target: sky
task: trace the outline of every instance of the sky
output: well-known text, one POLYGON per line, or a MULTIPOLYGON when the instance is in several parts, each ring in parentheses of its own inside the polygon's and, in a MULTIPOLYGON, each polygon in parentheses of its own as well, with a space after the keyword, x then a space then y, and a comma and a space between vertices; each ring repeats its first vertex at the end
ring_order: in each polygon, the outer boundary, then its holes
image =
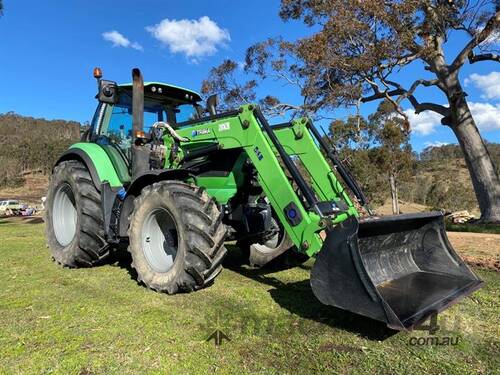
MULTIPOLYGON (((131 68, 140 67, 146 80, 166 82, 198 91, 202 80, 207 77, 209 70, 227 58, 242 62, 247 47, 266 38, 279 36, 291 40, 310 35, 312 30, 299 22, 284 22, 278 17, 279 0, 219 0, 215 1, 121 0, 78 0, 66 1, 4 0, 4 14, 0 19, 0 68, 3 76, 0 85, 0 113, 13 111, 22 115, 52 119, 76 120, 82 123, 91 119, 96 106, 96 83, 91 73, 95 66, 101 67, 105 78, 121 83, 131 81, 131 68)), ((500 63, 485 62, 463 67, 461 76, 472 112, 483 138, 492 142, 500 142, 500 63)), ((456 139, 450 129, 440 125, 440 116, 431 112, 424 112, 418 116, 406 105, 412 128, 411 142, 415 150, 420 151, 427 146, 456 143, 456 139)), ((271 93, 286 102, 298 104, 302 101, 296 88, 280 82, 265 82, 257 93, 261 95, 271 93)), ((398 78, 408 86, 416 79, 428 74, 420 63, 414 63, 398 78)), ((416 95, 419 100, 445 103, 445 99, 436 89, 418 89, 416 95)), ((466 40, 464 35, 456 35, 445 53, 456 53, 466 40)), ((328 116, 341 119, 355 112, 355 108, 340 108, 328 116)), ((366 116, 376 109, 376 102, 361 106, 361 113, 366 116)), ((323 121, 320 126, 328 125, 323 121)))

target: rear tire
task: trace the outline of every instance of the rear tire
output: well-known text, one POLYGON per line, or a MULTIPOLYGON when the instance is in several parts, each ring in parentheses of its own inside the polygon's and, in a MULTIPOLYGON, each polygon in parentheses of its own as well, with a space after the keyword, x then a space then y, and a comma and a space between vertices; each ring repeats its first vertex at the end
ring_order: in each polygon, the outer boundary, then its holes
POLYGON ((162 181, 146 187, 135 200, 129 228, 129 250, 133 259, 132 266, 137 272, 138 280, 153 290, 170 294, 194 291, 210 285, 222 269, 222 263, 227 251, 224 245, 226 230, 222 220, 223 215, 218 209, 213 199, 208 196, 204 189, 178 181, 162 181))
POLYGON ((54 259, 59 264, 69 267, 91 267, 103 261, 110 253, 104 237, 104 228, 100 193, 95 187, 88 170, 85 165, 78 161, 63 161, 55 167, 50 182, 45 207, 46 237, 54 259))

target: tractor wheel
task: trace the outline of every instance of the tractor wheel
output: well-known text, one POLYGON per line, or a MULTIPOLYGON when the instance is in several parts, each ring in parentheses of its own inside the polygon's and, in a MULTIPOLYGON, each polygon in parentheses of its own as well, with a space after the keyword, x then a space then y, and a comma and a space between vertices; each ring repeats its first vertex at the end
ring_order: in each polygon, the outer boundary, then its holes
POLYGON ((45 208, 46 237, 54 259, 59 264, 69 267, 91 267, 103 261, 109 254, 109 250, 104 238, 103 217, 101 205, 101 195, 94 185, 88 170, 85 165, 77 161, 65 161, 56 166, 52 175, 46 199, 45 208))
POLYGON ((146 187, 135 200, 129 228, 129 251, 133 257, 132 266, 137 272, 138 280, 153 290, 170 294, 194 291, 210 285, 222 269, 221 263, 227 251, 224 245, 226 230, 222 221, 223 213, 219 212, 216 204, 202 188, 177 181, 162 181, 146 187))
POLYGON ((303 263, 310 258, 306 255, 298 252, 288 235, 273 214, 272 222, 276 229, 275 234, 256 243, 249 242, 248 240, 241 240, 237 242, 237 246, 248 259, 249 265, 257 267, 264 267, 284 269, 295 267, 303 263))

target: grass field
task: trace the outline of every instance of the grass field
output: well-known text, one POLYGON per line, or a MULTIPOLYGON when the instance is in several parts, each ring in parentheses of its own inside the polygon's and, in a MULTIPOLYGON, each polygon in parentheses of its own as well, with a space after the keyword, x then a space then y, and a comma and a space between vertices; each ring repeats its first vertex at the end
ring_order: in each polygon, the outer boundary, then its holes
POLYGON ((0 221, 0 373, 59 373, 63 374, 124 373, 287 373, 414 373, 493 373, 500 368, 499 295, 500 277, 498 272, 477 270, 487 284, 472 296, 439 315, 440 329, 435 336, 459 339, 455 346, 411 346, 411 339, 430 335, 424 331, 396 333, 386 330, 382 324, 322 305, 313 296, 309 284, 310 262, 300 268, 269 273, 240 266, 233 255, 228 261, 228 265, 212 287, 195 293, 170 296, 154 293, 137 284, 131 277, 126 260, 92 269, 69 270, 57 266, 51 261, 43 236, 43 224, 34 221, 22 224, 0 221), (218 327, 232 339, 217 347, 205 339, 218 327))
POLYGON ((500 234, 500 224, 477 224, 473 223, 455 224, 446 222, 446 231, 462 232, 481 233, 500 234))

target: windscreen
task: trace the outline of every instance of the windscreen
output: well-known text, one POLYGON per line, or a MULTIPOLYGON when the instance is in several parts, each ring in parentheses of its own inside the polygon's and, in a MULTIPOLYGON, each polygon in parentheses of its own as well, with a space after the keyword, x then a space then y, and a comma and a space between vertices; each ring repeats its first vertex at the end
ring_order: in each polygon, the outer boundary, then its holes
MULTIPOLYGON (((118 146, 124 151, 130 149, 132 142, 132 97, 126 93, 123 93, 118 104, 108 106, 99 135, 100 140, 104 140, 118 146)), ((166 121, 167 117, 167 106, 160 102, 145 98, 144 109, 144 129, 145 133, 149 133, 154 123, 158 121, 166 121)))

